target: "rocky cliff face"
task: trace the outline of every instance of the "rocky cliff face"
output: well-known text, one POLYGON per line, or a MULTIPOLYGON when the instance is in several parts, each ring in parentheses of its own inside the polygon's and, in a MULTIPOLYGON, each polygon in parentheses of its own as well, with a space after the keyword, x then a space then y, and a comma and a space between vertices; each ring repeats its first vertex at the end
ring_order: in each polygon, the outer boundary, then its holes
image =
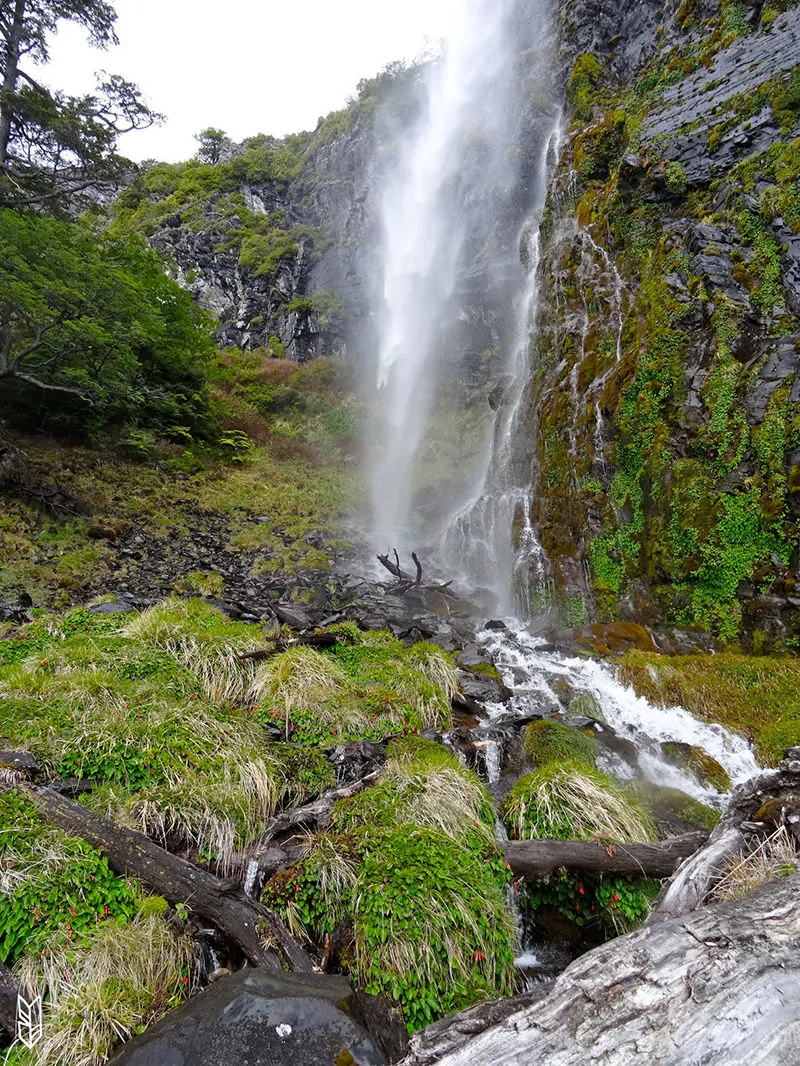
MULTIPOLYGON (((556 76, 565 92, 565 136, 543 226, 540 314, 529 422, 519 455, 535 455, 533 524, 552 566, 555 588, 568 614, 700 626, 728 640, 742 635, 753 646, 800 646, 800 593, 797 588, 800 466, 800 9, 785 0, 622 0, 566 0, 560 5, 556 76)), ((160 217, 149 239, 173 256, 187 284, 218 317, 222 342, 245 348, 268 346, 300 362, 321 354, 367 357, 375 348, 380 297, 380 176, 393 166, 405 131, 420 107, 419 71, 398 70, 368 86, 350 109, 330 118, 305 139, 289 177, 245 169, 234 187, 194 205, 160 217)), ((441 349, 451 380, 449 442, 431 436, 431 451, 456 457, 422 488, 434 501, 480 437, 504 389, 493 369, 492 353, 508 343, 509 289, 519 282, 516 241, 527 208, 526 183, 533 172, 547 106, 525 80, 524 57, 520 62, 518 182, 512 194, 484 207, 491 224, 473 238, 449 331, 443 330, 441 349)), ((520 57, 536 36, 520 2, 520 57)), ((463 197, 470 202, 469 167, 481 167, 480 155, 464 164, 463 197)))
POLYGON ((542 279, 544 288, 533 401, 537 415, 538 493, 533 516, 563 595, 603 616, 699 625, 730 639, 742 634, 753 646, 800 644, 800 599, 796 590, 800 498, 800 9, 686 0, 677 10, 670 4, 568 3, 562 10, 562 40, 570 128, 550 198, 542 279))

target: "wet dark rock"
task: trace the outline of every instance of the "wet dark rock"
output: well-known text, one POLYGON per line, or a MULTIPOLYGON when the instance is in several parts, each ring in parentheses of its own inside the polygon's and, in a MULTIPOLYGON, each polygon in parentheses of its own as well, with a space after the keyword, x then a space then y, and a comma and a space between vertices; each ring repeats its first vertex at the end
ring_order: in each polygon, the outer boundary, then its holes
POLYGON ((386 760, 386 743, 363 740, 337 746, 326 750, 326 756, 336 770, 338 783, 343 784, 362 779, 383 765, 386 760))
POLYGON ((358 1066, 382 1066, 388 1060, 365 1031, 345 1012, 353 990, 344 978, 319 975, 286 975, 278 977, 257 969, 247 969, 215 983, 173 1011, 138 1038, 131 1041, 110 1061, 116 1066, 233 1066, 236 1062, 256 1066, 327 1066, 344 1061, 347 1052, 358 1066))
POLYGON ((492 631, 507 631, 508 629, 506 623, 501 620, 492 619, 485 623, 485 629, 492 631))
POLYGON ((288 625, 292 628, 304 630, 310 628, 312 623, 308 614, 302 609, 292 606, 287 606, 277 605, 273 607, 273 611, 277 619, 282 623, 288 625))
POLYGON ((500 681, 482 674, 477 674, 458 668, 457 673, 458 680, 463 696, 472 699, 480 704, 493 703, 504 703, 511 699, 513 695, 512 691, 500 681))
POLYGON ((95 605, 89 608, 90 613, 102 615, 109 615, 125 613, 129 613, 136 608, 128 601, 110 601, 108 602, 95 605))

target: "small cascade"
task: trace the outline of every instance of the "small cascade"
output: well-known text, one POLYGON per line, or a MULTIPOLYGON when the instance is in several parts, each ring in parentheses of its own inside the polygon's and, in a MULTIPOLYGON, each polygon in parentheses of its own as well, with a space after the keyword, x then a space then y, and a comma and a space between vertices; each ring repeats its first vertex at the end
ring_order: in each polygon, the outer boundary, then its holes
MULTIPOLYGON (((593 659, 564 656, 543 641, 522 630, 486 630, 479 636, 482 645, 515 695, 510 713, 507 705, 489 707, 490 719, 485 726, 494 728, 493 719, 508 722, 509 714, 516 712, 521 719, 530 718, 532 706, 549 715, 560 708, 560 701, 554 686, 564 682, 575 695, 589 694, 597 700, 609 725, 618 736, 634 743, 638 752, 640 774, 656 785, 678 789, 711 806, 720 807, 723 800, 715 791, 705 788, 690 774, 662 759, 660 744, 672 740, 700 748, 722 765, 735 785, 748 779, 760 771, 750 745, 744 738, 730 732, 721 725, 701 722, 681 707, 656 708, 620 682, 611 666, 593 659)), ((618 776, 633 776, 620 762, 609 761, 606 767, 618 776)))

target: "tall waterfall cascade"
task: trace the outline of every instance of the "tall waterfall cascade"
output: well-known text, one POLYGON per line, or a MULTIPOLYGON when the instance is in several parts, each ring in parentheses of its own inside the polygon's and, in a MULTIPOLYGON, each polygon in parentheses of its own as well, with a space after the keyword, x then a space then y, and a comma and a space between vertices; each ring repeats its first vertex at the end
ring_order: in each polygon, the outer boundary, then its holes
POLYGON ((540 253, 540 231, 550 170, 559 150, 560 113, 552 83, 549 13, 543 0, 463 0, 440 58, 425 69, 419 114, 403 136, 385 176, 381 207, 381 284, 377 323, 379 339, 375 372, 377 431, 370 445, 375 545, 438 548, 444 569, 459 569, 466 582, 491 588, 504 608, 513 608, 512 577, 522 569, 545 565, 529 519, 531 470, 516 446, 525 434, 525 412, 536 311, 536 282, 540 253), (417 506, 418 488, 437 445, 430 442, 445 421, 444 406, 468 382, 473 391, 456 415, 477 410, 474 446, 452 481, 429 491, 436 497, 433 516, 417 506), (469 294, 477 279, 487 311, 478 315, 469 294), (486 343, 485 319, 491 318, 496 342, 486 343), (470 314, 481 319, 471 334, 470 314))

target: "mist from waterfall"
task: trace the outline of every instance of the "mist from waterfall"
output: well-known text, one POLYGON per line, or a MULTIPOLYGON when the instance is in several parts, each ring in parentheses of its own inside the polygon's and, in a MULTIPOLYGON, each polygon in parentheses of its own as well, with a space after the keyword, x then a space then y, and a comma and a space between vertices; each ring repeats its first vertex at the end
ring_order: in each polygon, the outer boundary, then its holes
MULTIPOLYGON (((546 132, 552 132, 554 107, 543 90, 547 119, 527 126, 541 164, 536 175, 529 173, 530 145, 522 144, 520 118, 529 102, 522 98, 523 69, 529 98, 534 81, 546 82, 548 21, 545 0, 464 0, 458 9, 441 58, 427 65, 422 82, 423 102, 412 125, 401 138, 385 177, 381 205, 381 279, 377 317, 377 425, 369 445, 373 508, 372 531, 377 545, 397 544, 402 548, 440 544, 453 515, 461 514, 486 483, 499 437, 511 438, 517 425, 508 412, 527 382, 527 346, 519 341, 531 323, 531 265, 535 261, 547 155, 546 132), (491 295, 502 335, 475 420, 474 447, 455 484, 430 491, 437 499, 425 515, 417 505, 424 450, 431 451, 429 433, 443 421, 443 402, 463 387, 463 379, 480 377, 471 369, 480 361, 477 336, 464 341, 471 325, 470 284, 491 295), (502 384, 507 393, 498 410, 489 407, 488 392, 502 384)), ((467 572, 484 575, 486 566, 469 567, 472 554, 483 557, 495 550, 481 541, 475 522, 476 540, 457 545, 458 559, 451 560, 467 572)), ((497 519, 497 537, 511 538, 511 520, 497 519)), ((496 583, 497 567, 481 581, 496 583)), ((495 541, 495 534, 483 531, 480 536, 495 541)))

